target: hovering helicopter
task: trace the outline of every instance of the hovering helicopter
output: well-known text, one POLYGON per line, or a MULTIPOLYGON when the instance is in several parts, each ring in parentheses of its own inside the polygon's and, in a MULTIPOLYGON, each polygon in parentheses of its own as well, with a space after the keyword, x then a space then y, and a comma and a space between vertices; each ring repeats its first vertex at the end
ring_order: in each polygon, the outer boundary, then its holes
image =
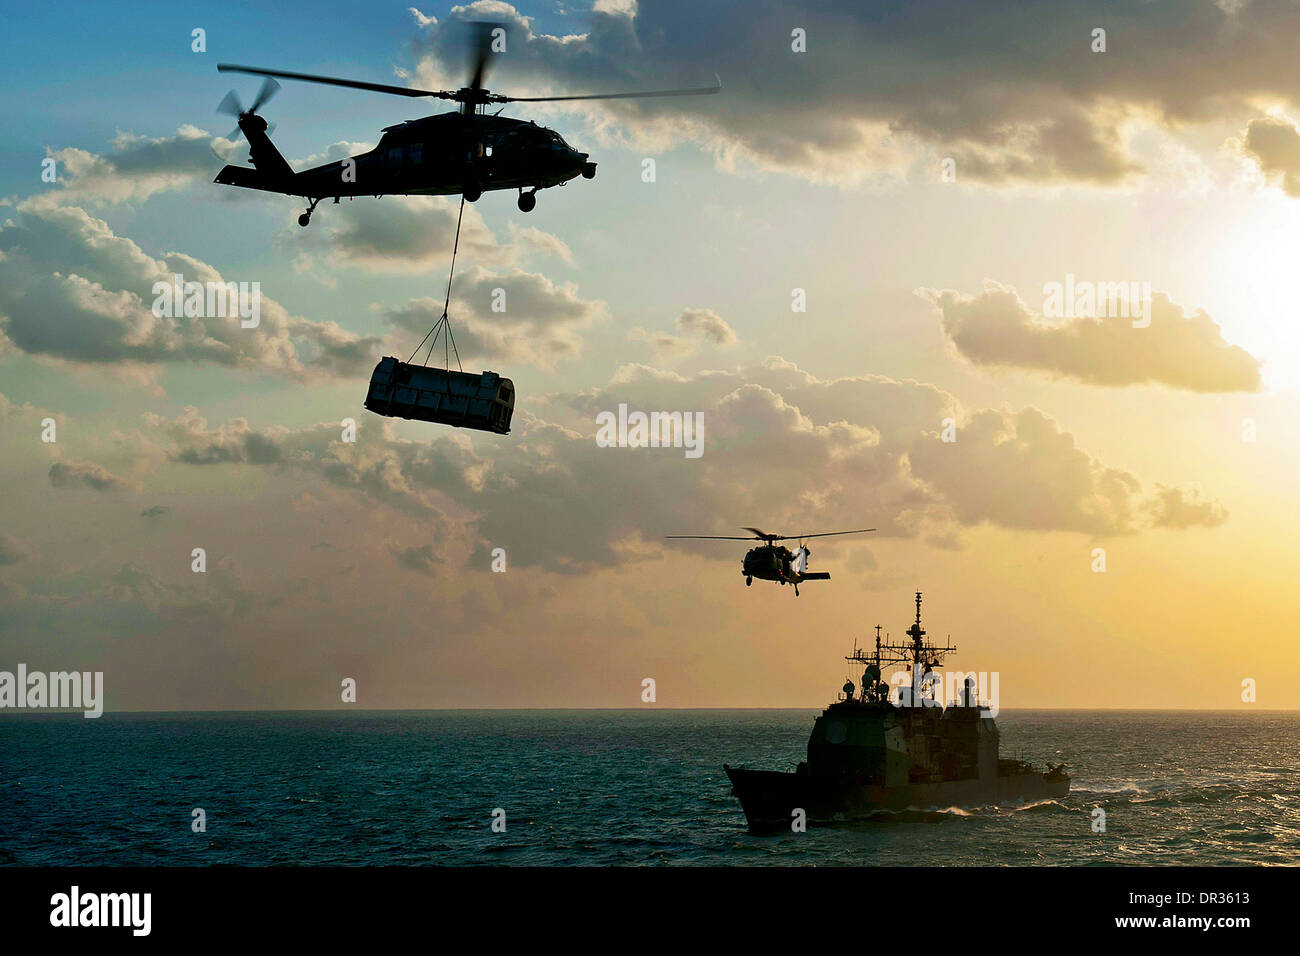
POLYGON ((778 582, 783 586, 788 583, 793 585, 795 596, 799 595, 798 585, 805 581, 830 580, 829 572, 814 573, 807 570, 811 553, 803 542, 807 539, 818 537, 871 532, 877 529, 861 529, 790 536, 770 534, 749 526, 744 529, 754 534, 746 536, 668 535, 669 539, 738 540, 760 540, 766 543, 748 550, 742 561, 742 571, 747 586, 751 586, 754 578, 778 582), (773 542, 796 539, 800 543, 794 551, 773 542))
POLYGON ((253 169, 226 164, 213 182, 305 198, 310 205, 297 221, 305 228, 317 204, 326 198, 394 195, 460 195, 475 203, 486 190, 519 189, 518 208, 525 213, 535 208, 537 190, 564 184, 575 177, 594 178, 597 164, 568 144, 555 130, 527 121, 485 113, 489 104, 635 98, 716 94, 722 87, 715 74, 715 87, 565 96, 514 97, 491 92, 482 86, 491 54, 492 24, 478 24, 469 84, 455 91, 431 91, 324 76, 220 63, 218 71, 258 75, 266 78, 254 102, 245 110, 233 89, 222 101, 217 111, 235 116, 238 124, 230 139, 242 132, 248 142, 253 169), (418 98, 428 97, 458 102, 460 110, 420 118, 384 128, 379 144, 368 152, 295 173, 269 139, 267 122, 257 111, 281 88, 276 77, 418 98))

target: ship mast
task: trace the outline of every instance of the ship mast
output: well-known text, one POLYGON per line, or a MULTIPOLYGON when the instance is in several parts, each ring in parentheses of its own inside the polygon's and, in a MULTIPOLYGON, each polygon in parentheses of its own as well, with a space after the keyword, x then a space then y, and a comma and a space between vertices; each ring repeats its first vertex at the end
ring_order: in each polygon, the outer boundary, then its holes
MULTIPOLYGON (((853 655, 845 658, 849 662, 861 665, 874 665, 879 680, 883 680, 883 667, 907 665, 918 674, 941 665, 946 654, 957 652, 957 648, 949 642, 940 647, 926 639, 926 632, 921 623, 922 592, 918 590, 915 594, 915 621, 906 632, 910 640, 906 643, 893 643, 887 638, 881 642, 881 625, 876 625, 875 655, 869 656, 855 647, 853 655)), ((867 699, 870 681, 863 679, 862 699, 867 699)))

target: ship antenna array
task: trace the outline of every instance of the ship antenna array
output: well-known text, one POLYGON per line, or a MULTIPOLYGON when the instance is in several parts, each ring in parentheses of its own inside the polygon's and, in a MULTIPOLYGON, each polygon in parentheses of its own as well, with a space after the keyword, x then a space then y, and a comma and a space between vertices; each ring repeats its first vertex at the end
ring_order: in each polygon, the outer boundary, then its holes
POLYGON ((924 665, 939 666, 947 654, 957 652, 957 647, 951 644, 950 637, 945 645, 941 647, 925 640, 926 632, 922 626, 920 612, 923 594, 918 590, 915 595, 916 613, 915 621, 906 633, 912 639, 906 644, 893 644, 888 637, 882 643, 880 635, 881 625, 876 626, 876 647, 874 659, 857 650, 854 656, 846 659, 861 664, 875 663, 878 667, 907 664, 919 667, 924 665))

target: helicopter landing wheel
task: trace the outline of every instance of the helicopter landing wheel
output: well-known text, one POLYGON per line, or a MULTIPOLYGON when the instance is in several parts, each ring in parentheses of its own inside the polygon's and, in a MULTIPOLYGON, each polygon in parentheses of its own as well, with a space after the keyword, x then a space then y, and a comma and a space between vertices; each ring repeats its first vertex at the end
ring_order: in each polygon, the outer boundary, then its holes
POLYGON ((752 585, 752 576, 746 576, 745 581, 747 587, 752 585))
POLYGON ((532 211, 536 205, 536 188, 530 192, 525 193, 521 190, 520 194, 517 201, 517 205, 521 212, 527 213, 532 211))
POLYGON ((481 198, 482 190, 480 186, 476 183, 467 183, 463 189, 463 196, 465 200, 471 203, 477 202, 481 198))
POLYGON ((794 588, 794 593, 797 598, 799 595, 799 591, 797 585, 794 588))
POLYGON ((308 226, 313 212, 321 199, 310 200, 308 209, 298 217, 298 224, 302 227, 308 226))

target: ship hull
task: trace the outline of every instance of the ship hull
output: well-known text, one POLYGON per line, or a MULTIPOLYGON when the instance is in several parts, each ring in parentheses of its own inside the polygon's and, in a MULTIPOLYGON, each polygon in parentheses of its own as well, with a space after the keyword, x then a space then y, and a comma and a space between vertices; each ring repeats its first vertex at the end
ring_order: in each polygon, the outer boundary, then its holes
POLYGON ((803 809, 808 825, 827 825, 862 820, 884 811, 1010 804, 1063 797, 1069 792, 1069 778, 1038 773, 1017 773, 984 780, 972 779, 892 786, 860 785, 832 779, 820 779, 808 773, 765 771, 726 767, 732 790, 741 803, 751 832, 759 833, 789 830, 795 818, 795 810, 803 809))

